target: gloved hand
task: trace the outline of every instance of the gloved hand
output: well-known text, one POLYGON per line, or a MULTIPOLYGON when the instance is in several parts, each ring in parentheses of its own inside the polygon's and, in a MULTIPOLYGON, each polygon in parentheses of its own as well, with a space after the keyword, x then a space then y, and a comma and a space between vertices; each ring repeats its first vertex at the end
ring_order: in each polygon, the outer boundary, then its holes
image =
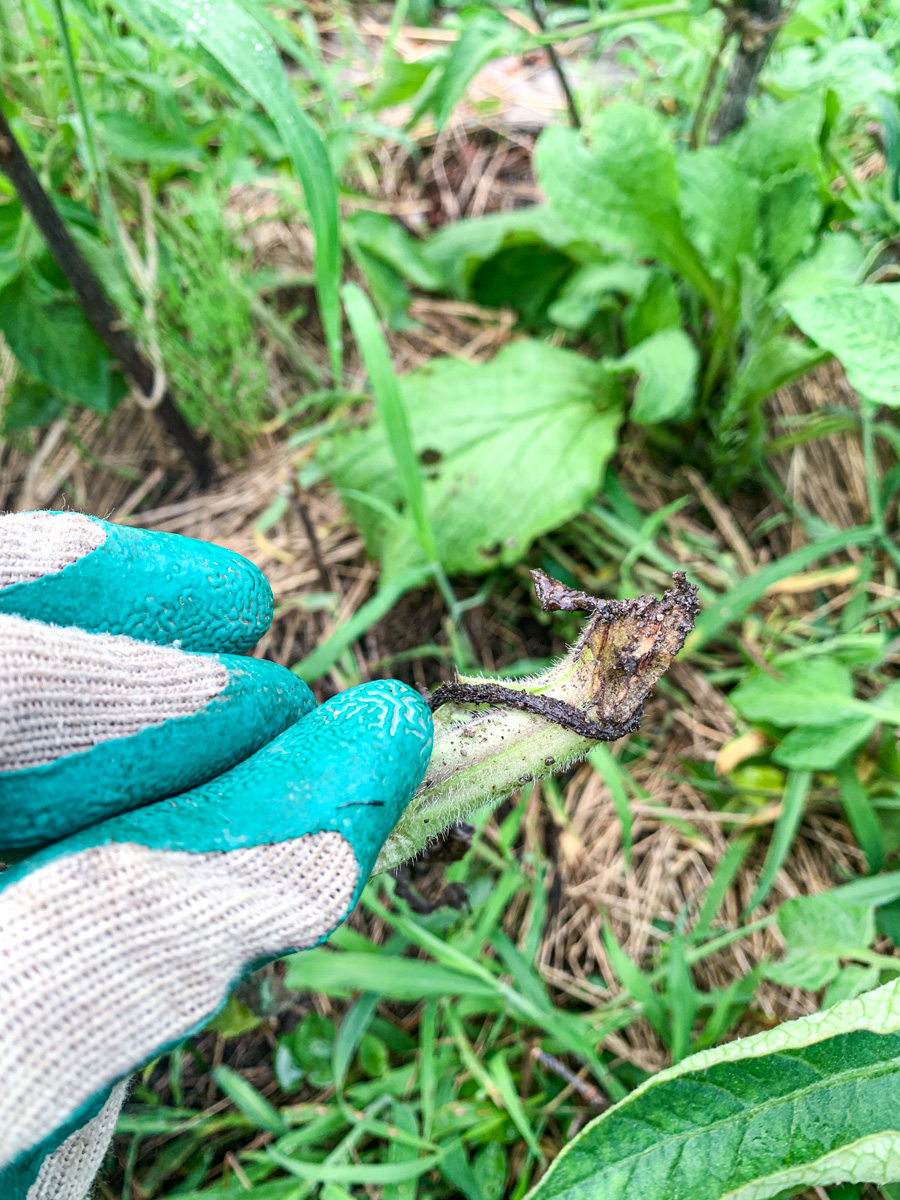
POLYGON ((77 513, 0 515, 0 847, 38 850, 0 874, 0 1198, 15 1200, 82 1200, 100 1163, 129 1072, 203 1027, 245 971, 275 957, 320 943, 352 909, 383 843, 423 776, 432 748, 429 709, 411 689, 394 681, 364 684, 316 708, 310 689, 278 664, 240 657, 266 630, 272 615, 272 593, 260 572, 240 556, 188 538, 121 528, 77 513))

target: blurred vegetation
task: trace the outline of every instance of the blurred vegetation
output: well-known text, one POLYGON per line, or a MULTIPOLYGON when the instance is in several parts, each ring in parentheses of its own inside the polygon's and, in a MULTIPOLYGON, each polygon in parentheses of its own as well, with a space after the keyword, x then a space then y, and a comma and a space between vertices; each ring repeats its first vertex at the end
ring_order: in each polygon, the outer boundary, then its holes
MULTIPOLYGON (((505 633, 491 663, 516 676, 540 666, 509 647, 558 644, 578 626, 539 615, 522 590, 523 563, 602 595, 658 591, 681 566, 700 585, 703 613, 685 652, 689 672, 666 682, 641 734, 594 752, 580 773, 529 786, 476 826, 470 849, 445 872, 466 903, 425 913, 388 877, 371 882, 354 925, 233 997, 208 1034, 149 1066, 135 1089, 101 1196, 156 1197, 518 1199, 590 1118, 670 1062, 900 979, 900 782, 897 618, 900 362, 900 111, 897 104, 900 6, 812 0, 774 11, 694 1, 654 5, 431 4, 304 6, 248 0, 0 0, 3 115, 66 227, 192 431, 232 465, 273 434, 298 450, 297 488, 336 487, 380 572, 377 592, 295 666, 305 678, 332 688, 360 680, 359 640, 424 594, 441 609, 425 641, 379 664, 434 683, 439 669, 482 667, 485 640, 469 615, 483 608, 505 633), (382 197, 385 147, 407 152, 414 172, 441 138, 473 139, 500 118, 500 101, 466 99, 480 71, 498 57, 564 71, 572 97, 527 144, 532 201, 480 215, 407 224, 382 197), (640 952, 631 953, 614 906, 561 919, 564 868, 589 854, 572 806, 599 779, 617 827, 623 879, 632 880, 646 815, 710 867, 679 913, 654 913, 640 952), (509 315, 511 337, 494 356, 436 356, 397 376, 390 356, 424 296, 509 315), (741 62, 772 41, 741 126, 721 138, 715 122, 741 62), (822 835, 818 864, 848 850, 808 898, 798 863, 801 824, 822 835), (826 401, 787 415, 772 396, 818 369, 826 401), (717 754, 690 755, 674 712, 706 730, 725 713, 717 754), (297 234, 291 249, 266 257, 252 232, 274 218, 297 234), (659 781, 703 797, 705 815, 659 804, 659 781), (838 521, 825 501, 852 478, 865 504, 838 521), (560 964, 569 954, 593 966, 567 989, 560 964), (730 979, 708 967, 735 947, 730 979)), ((4 340, 3 449, 35 456, 49 426, 64 429, 77 446, 83 409, 108 417, 135 390, 96 331, 10 180, 0 175, 0 327, 4 340)), ((825 1180, 813 1195, 860 1200, 897 1191, 825 1180)), ((282 520, 289 501, 274 485, 259 537, 282 520)), ((686 1196, 674 1175, 655 1196, 686 1196)))

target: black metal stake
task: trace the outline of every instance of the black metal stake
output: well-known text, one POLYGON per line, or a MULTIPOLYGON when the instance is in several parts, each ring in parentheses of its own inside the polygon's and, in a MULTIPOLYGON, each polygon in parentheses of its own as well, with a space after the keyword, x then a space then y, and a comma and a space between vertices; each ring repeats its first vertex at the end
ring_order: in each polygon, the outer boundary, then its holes
MULTIPOLYGON (((0 108, 0 169, 10 179, 21 201, 43 236, 53 257, 75 293, 88 320, 132 384, 146 396, 153 395, 156 370, 124 327, 122 317, 110 301, 101 283, 85 259, 46 192, 18 142, 4 114, 0 108)), ((178 446, 192 469, 200 486, 206 486, 213 476, 213 465, 205 445, 186 422, 167 387, 155 409, 166 432, 178 446)))

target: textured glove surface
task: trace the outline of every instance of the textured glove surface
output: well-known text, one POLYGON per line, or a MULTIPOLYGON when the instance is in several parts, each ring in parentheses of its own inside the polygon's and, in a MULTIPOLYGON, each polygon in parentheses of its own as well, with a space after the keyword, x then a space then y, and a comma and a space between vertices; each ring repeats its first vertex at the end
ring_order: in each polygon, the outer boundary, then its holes
POLYGON ((236 555, 171 535, 143 535, 70 513, 0 517, 0 736, 0 845, 45 846, 0 877, 0 1195, 42 1197, 34 1181, 43 1155, 100 1110, 115 1081, 203 1026, 247 967, 321 941, 351 910, 385 839, 422 778, 430 756, 432 732, 429 710, 415 693, 396 681, 363 685, 315 709, 311 693, 283 667, 214 651, 246 647, 249 628, 258 636, 271 614, 271 594, 261 574, 236 555), (39 556, 21 535, 28 517, 46 532, 39 556))
POLYGON ((247 648, 266 630, 273 608, 271 589, 258 569, 239 555, 188 538, 123 529, 74 513, 28 513, 0 516, 0 848, 26 849, 54 841, 79 828, 210 779, 250 755, 314 707, 312 692, 293 674, 278 664, 242 657, 228 651, 247 648))

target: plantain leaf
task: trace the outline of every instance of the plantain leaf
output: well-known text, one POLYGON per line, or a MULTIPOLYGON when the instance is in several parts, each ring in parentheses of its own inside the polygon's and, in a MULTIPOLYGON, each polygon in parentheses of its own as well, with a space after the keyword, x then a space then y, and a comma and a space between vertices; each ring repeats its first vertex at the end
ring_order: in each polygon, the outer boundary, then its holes
POLYGON ((551 206, 575 232, 589 241, 617 247, 630 246, 642 256, 656 257, 675 269, 705 297, 715 311, 721 304, 719 293, 698 251, 688 238, 679 206, 680 187, 670 135, 661 118, 644 108, 625 102, 603 111, 593 125, 589 144, 577 131, 554 126, 544 130, 536 146, 535 161, 539 182, 551 206))
POLYGON ((647 1200, 762 1200, 809 1187, 844 1182, 888 1183, 900 1179, 900 980, 833 1007, 766 1032, 699 1053, 655 1076, 585 1128, 579 1136, 570 1142, 529 1196, 529 1200, 614 1200, 628 1195, 647 1200))
POLYGON ((651 424, 673 420, 684 420, 690 415, 693 401, 694 386, 699 365, 699 354, 691 341, 682 329, 670 328, 661 330, 640 342, 625 355, 617 360, 608 360, 609 368, 636 373, 638 379, 631 410, 631 419, 639 424, 651 424))
POLYGON ((900 407, 900 284, 886 284, 875 287, 844 288, 803 298, 785 300, 785 307, 796 324, 813 341, 839 359, 852 386, 865 398, 877 404, 900 407))
MULTIPOLYGON (((414 448, 424 472, 424 510, 432 528, 438 558, 448 572, 479 573, 520 560, 534 539, 577 514, 599 485, 605 465, 615 448, 617 428, 621 420, 621 387, 603 366, 578 354, 534 341, 511 342, 490 364, 474 364, 455 359, 438 359, 398 380, 414 448)), ((370 551, 380 557, 390 578, 421 560, 412 507, 381 423, 329 441, 322 450, 324 460, 365 537, 370 551)))

